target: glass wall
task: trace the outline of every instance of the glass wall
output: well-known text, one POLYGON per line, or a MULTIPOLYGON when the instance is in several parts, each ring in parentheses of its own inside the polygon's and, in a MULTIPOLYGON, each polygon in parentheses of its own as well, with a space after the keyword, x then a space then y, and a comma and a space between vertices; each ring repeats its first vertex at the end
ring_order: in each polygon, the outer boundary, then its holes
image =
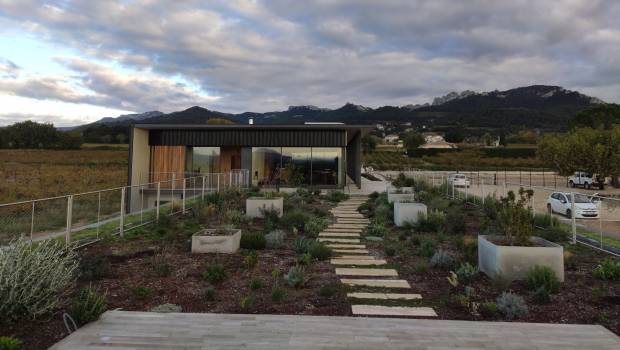
POLYGON ((344 171, 343 148, 277 147, 253 147, 252 152, 252 184, 260 186, 274 186, 278 185, 288 187, 308 186, 312 185, 317 186, 334 187, 343 185, 344 171))
POLYGON ((220 147, 192 147, 188 149, 187 160, 187 168, 188 172, 205 174, 210 173, 216 173, 220 172, 220 147))
POLYGON ((342 148, 312 148, 312 184, 319 186, 335 186, 341 184, 342 170, 342 148))
POLYGON ((260 186, 276 186, 280 174, 281 162, 281 147, 256 147, 252 149, 252 184, 260 186))

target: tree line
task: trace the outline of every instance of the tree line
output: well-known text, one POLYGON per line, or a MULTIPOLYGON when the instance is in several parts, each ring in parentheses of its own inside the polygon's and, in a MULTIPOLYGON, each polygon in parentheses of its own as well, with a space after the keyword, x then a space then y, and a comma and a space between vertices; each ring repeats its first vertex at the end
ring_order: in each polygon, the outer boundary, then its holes
POLYGON ((29 121, 24 121, 8 126, 0 128, 0 148, 7 149, 79 149, 82 144, 82 139, 79 135, 75 135, 57 130, 51 123, 40 123, 29 121))

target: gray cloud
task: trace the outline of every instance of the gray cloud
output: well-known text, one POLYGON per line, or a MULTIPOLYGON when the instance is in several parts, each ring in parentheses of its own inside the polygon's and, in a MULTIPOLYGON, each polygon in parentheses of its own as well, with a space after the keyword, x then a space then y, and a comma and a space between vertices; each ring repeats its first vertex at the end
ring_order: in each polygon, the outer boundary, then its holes
MULTIPOLYGON (((196 104, 227 111, 264 111, 282 108, 292 104, 312 104, 335 107, 349 101, 372 106, 423 102, 452 90, 484 90, 503 89, 530 84, 555 84, 597 93, 608 100, 620 102, 617 90, 620 80, 620 5, 616 0, 500 1, 479 0, 465 1, 434 0, 385 2, 372 0, 310 1, 235 1, 136 1, 60 1, 54 5, 32 0, 12 1, 0 0, 0 14, 42 38, 74 47, 85 55, 84 59, 62 61, 78 75, 78 81, 93 95, 77 95, 79 99, 102 105, 139 111, 154 109, 180 109, 196 104), (147 71, 163 77, 128 76, 92 62, 88 58, 114 61, 138 71, 147 71), (202 94, 163 78, 172 75, 178 75, 202 88, 202 94), (221 96, 218 100, 206 99, 205 94, 221 96)), ((36 91, 59 92, 57 98, 71 102, 72 92, 48 80, 38 85, 36 91)), ((20 81, 22 92, 35 90, 35 82, 20 81)))

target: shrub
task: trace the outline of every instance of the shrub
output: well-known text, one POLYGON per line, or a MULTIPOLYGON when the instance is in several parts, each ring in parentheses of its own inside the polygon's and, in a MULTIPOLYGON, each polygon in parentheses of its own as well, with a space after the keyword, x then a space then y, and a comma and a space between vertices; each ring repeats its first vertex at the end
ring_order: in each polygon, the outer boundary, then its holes
POLYGON ((297 208, 289 211, 284 214, 280 220, 281 224, 290 231, 295 232, 299 231, 303 231, 305 227, 305 223, 310 219, 310 215, 302 210, 297 208))
POLYGON ((263 207, 264 208, 259 208, 259 210, 264 219, 265 225, 266 230, 271 230, 275 228, 278 223, 280 219, 280 212, 276 209, 272 207, 267 208, 263 207))
POLYGON ((240 243, 240 247, 244 249, 261 250, 265 248, 267 243, 265 236, 261 233, 251 232, 243 232, 241 238, 240 243))
POLYGON ((312 217, 308 219, 308 220, 304 225, 304 233, 309 237, 317 237, 319 233, 325 229, 328 225, 328 223, 326 219, 317 217, 312 217))
POLYGON ((284 279, 289 286, 291 287, 298 288, 302 288, 305 283, 305 277, 303 268, 299 266, 293 266, 295 267, 291 267, 287 274, 284 277, 284 279))
POLYGON ((419 254, 424 257, 430 257, 434 255, 436 245, 434 241, 429 239, 425 239, 420 242, 419 254))
POLYGON ((298 265, 307 266, 311 265, 312 261, 312 257, 311 254, 307 253, 297 256, 296 261, 296 262, 298 265))
POLYGON ((235 226, 237 226, 243 223, 249 219, 242 213, 238 210, 234 209, 230 209, 225 211, 224 212, 221 219, 224 224, 229 224, 235 226))
POLYGON ((245 310, 250 309, 254 304, 254 298, 250 295, 243 297, 240 302, 240 307, 245 310))
POLYGON ((332 250, 324 244, 320 242, 314 242, 310 247, 308 251, 312 258, 322 261, 326 260, 331 257, 332 253, 332 250))
POLYGON ((367 228, 367 235, 373 236, 382 237, 386 236, 389 232, 389 231, 385 226, 383 223, 373 220, 372 224, 367 228))
POLYGON ((223 265, 222 265, 218 263, 214 263, 214 264, 209 265, 203 273, 203 278, 208 281, 212 283, 218 283, 223 281, 226 277, 226 273, 224 269, 223 265))
POLYGON ((280 302, 285 298, 286 294, 286 290, 278 284, 276 284, 272 287, 271 298, 273 302, 280 302))
POLYGON ((509 191, 506 197, 501 197, 501 206, 497 218, 498 229, 504 234, 511 244, 526 245, 528 244, 533 232, 533 218, 531 213, 527 206, 533 195, 533 190, 525 190, 521 187, 518 192, 519 196, 518 200, 513 191, 509 191))
POLYGON ((451 267, 454 262, 453 258, 445 251, 441 249, 438 249, 434 254, 430 260, 430 263, 431 267, 440 268, 447 268, 451 267))
POLYGON ((466 229, 465 216, 461 208, 459 207, 451 207, 447 212, 445 216, 444 224, 445 232, 449 234, 464 234, 466 229))
POLYGON ((348 195, 340 191, 329 191, 325 196, 324 198, 329 201, 335 203, 337 203, 348 199, 349 197, 348 195))
POLYGON ((478 268, 474 266, 467 262, 465 263, 460 265, 456 272, 458 278, 466 284, 469 284, 473 282, 478 276, 479 272, 478 268))
POLYGON ((457 308, 464 309, 468 309, 469 307, 469 299, 466 295, 462 294, 455 294, 451 296, 449 301, 451 305, 452 305, 457 308))
POLYGON ((399 173, 396 178, 396 179, 392 181, 392 185, 398 188, 401 187, 412 187, 415 185, 415 181, 413 177, 408 177, 403 173, 399 173))
POLYGON ((19 350, 22 348, 23 342, 18 339, 12 337, 4 336, 0 336, 0 350, 19 350))
POLYGON ((509 292, 504 292, 496 299, 497 309, 503 316, 507 320, 512 320, 522 318, 528 314, 528 308, 523 298, 516 294, 509 292))
POLYGON ((263 281, 255 277, 250 280, 249 287, 252 290, 257 290, 263 287, 263 281))
POLYGON ((620 260, 604 259, 594 270, 593 274, 597 279, 606 280, 620 280, 620 260))
POLYGON ((153 291, 149 288, 144 286, 138 285, 139 286, 135 286, 131 287, 131 292, 133 296, 136 300, 145 300, 151 296, 152 292, 153 291))
POLYGON ((254 268, 258 263, 258 253, 255 251, 251 251, 251 252, 247 254, 244 258, 244 263, 247 268, 250 269, 254 268))
POLYGON ((85 281, 92 281, 99 280, 106 277, 110 274, 111 270, 111 266, 110 262, 108 258, 103 256, 98 256, 86 255, 81 257, 80 262, 80 270, 79 279, 85 281))
POLYGON ((536 235, 546 240, 557 243, 564 243, 570 241, 570 233, 563 229, 559 227, 548 227, 550 228, 536 230, 536 235))
POLYGON ((386 246, 384 249, 385 254, 389 257, 393 257, 395 255, 396 251, 396 249, 394 247, 390 246, 386 246))
POLYGON ((156 276, 161 277, 169 276, 172 270, 172 266, 168 262, 169 258, 166 254, 162 252, 154 255, 150 260, 150 264, 156 276))
POLYGON ((303 254, 307 252, 314 241, 307 239, 304 237, 296 237, 292 243, 292 247, 295 252, 299 254, 303 254))
POLYGON ((533 294, 534 301, 541 304, 545 304, 551 302, 551 293, 544 287, 539 287, 533 294))
POLYGON ((542 214, 540 213, 536 213, 533 217, 535 227, 536 226, 542 228, 558 227, 559 225, 559 221, 556 217, 546 213, 542 214))
POLYGON ((178 313, 182 312, 182 307, 178 305, 167 303, 166 304, 162 304, 154 307, 149 310, 150 312, 161 313, 178 313))
POLYGON ((101 294, 96 291, 90 284, 88 287, 82 289, 69 309, 69 313, 79 327, 90 322, 97 320, 102 313, 106 311, 107 307, 106 298, 106 293, 101 294))
POLYGON ((443 212, 447 210, 450 205, 450 201, 444 198, 440 197, 432 197, 428 202, 428 210, 431 212, 443 212))
POLYGON ((439 212, 432 212, 426 216, 422 215, 418 220, 415 226, 416 229, 423 232, 438 232, 442 227, 444 223, 444 215, 439 212))
POLYGON ((479 306, 479 310, 480 314, 486 317, 494 317, 497 315, 498 309, 497 304, 494 302, 486 301, 488 302, 482 302, 479 306))
POLYGON ((208 302, 214 301, 216 298, 216 292, 214 288, 210 287, 208 287, 203 291, 202 296, 203 301, 208 302))
POLYGON ((340 289, 340 285, 336 284, 331 284, 327 285, 323 285, 319 290, 319 295, 323 297, 330 297, 336 294, 340 289))
POLYGON ((474 238, 469 237, 465 237, 457 242, 457 246, 460 250, 463 255, 463 259, 471 264, 477 264, 478 260, 478 241, 474 238))
POLYGON ((59 306, 63 298, 74 283, 79 265, 75 251, 70 249, 64 249, 64 244, 54 240, 47 240, 31 245, 23 240, 14 240, 0 250, 0 314, 3 318, 14 319, 22 316, 26 316, 34 318, 50 311, 59 306))
POLYGON ((390 220, 391 208, 389 205, 385 204, 380 204, 375 207, 375 208, 373 216, 374 221, 378 223, 385 223, 389 221, 390 220))
POLYGON ((525 279, 525 283, 528 288, 533 291, 537 291, 538 289, 543 288, 550 293, 556 293, 559 289, 560 283, 554 271, 550 268, 546 266, 535 266, 527 272, 525 279))
POLYGON ((508 277, 501 274, 502 273, 496 273, 491 279, 491 286, 496 290, 500 292, 507 291, 511 284, 512 284, 512 280, 508 277))
POLYGON ((281 230, 275 230, 265 235, 266 245, 267 248, 272 249, 280 248, 284 245, 284 241, 286 236, 285 232, 281 230))

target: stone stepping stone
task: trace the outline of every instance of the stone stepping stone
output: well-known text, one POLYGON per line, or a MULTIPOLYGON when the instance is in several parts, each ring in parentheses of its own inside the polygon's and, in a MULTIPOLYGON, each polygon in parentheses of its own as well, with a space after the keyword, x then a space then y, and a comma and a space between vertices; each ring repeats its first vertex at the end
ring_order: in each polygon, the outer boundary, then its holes
POLYGON ((319 243, 320 242, 324 242, 343 243, 360 243, 360 239, 355 239, 349 238, 351 239, 345 238, 318 238, 319 243))
POLYGON ((368 305, 352 305, 352 311, 353 315, 378 316, 391 316, 424 317, 437 317, 437 315, 433 309, 429 307, 412 307, 390 306, 368 305))
POLYGON ((349 228, 341 227, 343 228, 337 227, 329 227, 322 231, 325 232, 345 232, 356 233, 360 233, 364 230, 361 228, 349 228))
MULTIPOLYGON (((393 269, 364 268, 336 268, 335 271, 336 275, 349 276, 367 276, 388 277, 397 277, 398 275, 397 271, 393 269)), ((385 294, 383 293, 374 293, 377 294, 385 294)))
POLYGON ((386 260, 380 259, 375 259, 371 260, 367 259, 343 259, 333 258, 335 259, 331 259, 330 263, 333 265, 356 265, 361 266, 380 265, 384 265, 387 263, 386 260))
POLYGON ((406 280, 400 280, 378 279, 340 279, 341 283, 346 284, 352 286, 377 287, 384 288, 412 288, 406 280))
POLYGON ((317 236, 322 237, 360 237, 360 234, 358 233, 348 233, 340 232, 342 233, 334 232, 322 232, 317 236))
POLYGON ((339 217, 341 218, 337 218, 337 224, 366 224, 370 222, 370 220, 366 218, 345 218, 339 217))
POLYGON ((366 249, 333 249, 331 250, 335 253, 357 254, 369 254, 369 251, 366 249))
POLYGON ((366 236, 365 239, 369 241, 380 242, 378 241, 383 241, 383 238, 382 237, 370 236, 366 236))
POLYGON ((341 249, 364 249, 367 247, 363 244, 327 244, 326 246, 330 248, 341 249))
POLYGON ((360 231, 367 227, 367 225, 363 224, 345 224, 338 223, 330 225, 329 225, 327 229, 330 230, 360 230, 360 231))
POLYGON ((341 259, 353 260, 357 259, 362 260, 375 260, 377 259, 373 256, 367 255, 339 255, 334 257, 334 258, 341 259))
POLYGON ((422 299, 422 296, 420 294, 398 293, 379 293, 357 292, 349 293, 348 292, 347 297, 351 298, 364 299, 370 299, 391 300, 415 300, 422 299))

